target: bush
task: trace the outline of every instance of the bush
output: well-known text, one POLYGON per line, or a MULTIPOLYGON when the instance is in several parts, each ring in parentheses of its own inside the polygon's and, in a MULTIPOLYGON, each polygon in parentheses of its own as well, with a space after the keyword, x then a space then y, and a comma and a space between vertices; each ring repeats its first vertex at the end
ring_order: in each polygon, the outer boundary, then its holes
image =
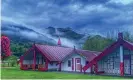
POLYGON ((15 67, 13 66, 17 65, 17 59, 19 59, 15 56, 13 55, 9 57, 4 60, 4 61, 9 62, 9 64, 12 66, 10 67, 15 67))

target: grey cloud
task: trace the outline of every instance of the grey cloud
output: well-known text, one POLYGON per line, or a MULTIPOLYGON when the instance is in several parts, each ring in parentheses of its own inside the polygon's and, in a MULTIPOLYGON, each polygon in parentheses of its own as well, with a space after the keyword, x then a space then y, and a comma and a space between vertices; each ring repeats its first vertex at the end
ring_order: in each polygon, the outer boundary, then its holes
POLYGON ((14 1, 10 0, 4 0, 2 3, 2 17, 6 17, 8 19, 12 18, 12 21, 22 24, 29 25, 34 28, 38 28, 38 27, 42 29, 49 26, 62 27, 71 27, 76 30, 77 28, 77 31, 81 32, 80 30, 83 28, 94 30, 100 32, 107 30, 105 31, 107 31, 111 29, 126 29, 122 27, 124 27, 133 25, 132 20, 133 22, 133 18, 131 17, 133 13, 132 10, 132 3, 127 5, 125 5, 118 3, 113 3, 108 2, 111 0, 64 0, 66 1, 62 0, 18 0, 14 1))

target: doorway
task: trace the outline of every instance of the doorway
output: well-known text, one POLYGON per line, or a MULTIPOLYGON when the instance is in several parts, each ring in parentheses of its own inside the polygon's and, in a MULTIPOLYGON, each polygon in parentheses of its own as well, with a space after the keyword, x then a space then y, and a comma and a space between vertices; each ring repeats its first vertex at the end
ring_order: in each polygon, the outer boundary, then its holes
POLYGON ((81 58, 75 58, 75 70, 76 72, 80 72, 82 68, 81 67, 81 58))

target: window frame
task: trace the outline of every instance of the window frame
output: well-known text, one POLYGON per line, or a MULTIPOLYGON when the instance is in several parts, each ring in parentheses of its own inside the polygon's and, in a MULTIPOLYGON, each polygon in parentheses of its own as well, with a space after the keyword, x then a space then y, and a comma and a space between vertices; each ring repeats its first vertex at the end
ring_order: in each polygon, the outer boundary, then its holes
POLYGON ((72 62, 73 61, 69 60, 67 62, 68 67, 71 67, 72 66, 72 62))

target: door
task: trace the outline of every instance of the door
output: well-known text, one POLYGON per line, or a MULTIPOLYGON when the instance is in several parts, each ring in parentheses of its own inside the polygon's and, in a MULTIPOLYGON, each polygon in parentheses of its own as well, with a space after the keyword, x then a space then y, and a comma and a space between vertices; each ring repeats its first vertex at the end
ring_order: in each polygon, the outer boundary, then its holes
POLYGON ((81 59, 79 58, 75 58, 75 71, 80 72, 81 70, 81 59))

